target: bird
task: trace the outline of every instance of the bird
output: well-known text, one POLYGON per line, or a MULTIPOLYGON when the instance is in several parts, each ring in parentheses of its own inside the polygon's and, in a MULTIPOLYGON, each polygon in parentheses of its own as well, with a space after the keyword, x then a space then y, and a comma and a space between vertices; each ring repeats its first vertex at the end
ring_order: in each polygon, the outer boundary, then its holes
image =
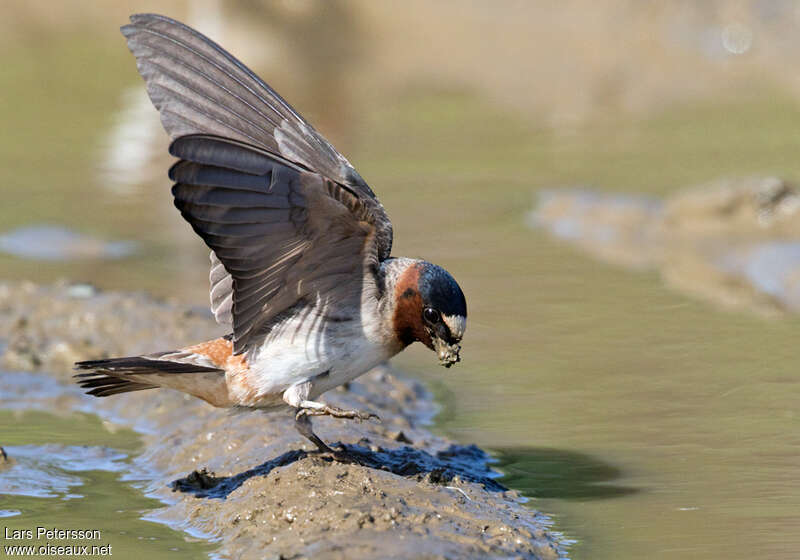
POLYGON ((336 408, 319 399, 324 392, 347 383, 399 353, 418 341, 436 353, 440 364, 448 368, 459 361, 467 317, 466 298, 458 283, 444 268, 421 259, 391 256, 394 228, 381 202, 352 165, 269 85, 215 42, 188 26, 159 14, 136 14, 121 29, 170 141, 169 153, 178 160, 168 169, 176 208, 210 250, 210 303, 216 321, 231 328, 226 336, 177 349, 134 356, 75 362, 77 383, 95 397, 160 388, 179 390, 220 408, 293 412, 295 428, 322 453, 338 454, 314 433, 311 418, 322 415, 359 421, 377 417, 369 412, 336 408))

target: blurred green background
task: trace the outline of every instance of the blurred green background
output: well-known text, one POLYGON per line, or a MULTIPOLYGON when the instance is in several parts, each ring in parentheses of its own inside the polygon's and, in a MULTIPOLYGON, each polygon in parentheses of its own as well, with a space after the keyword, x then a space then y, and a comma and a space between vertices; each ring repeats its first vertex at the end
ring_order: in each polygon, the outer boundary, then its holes
MULTIPOLYGON (((89 282, 108 289, 144 290, 194 305, 207 302, 207 251, 174 209, 169 196, 167 141, 118 29, 131 12, 155 11, 180 19, 209 35, 257 71, 347 156, 380 197, 395 225, 394 254, 425 258, 450 270, 466 292, 470 316, 461 365, 445 372, 423 348, 413 348, 395 360, 398 366, 427 381, 442 405, 438 430, 494 451, 508 483, 533 498, 532 506, 554 515, 556 529, 577 541, 570 553, 576 558, 796 558, 800 553, 800 428, 796 341, 800 325, 791 303, 799 274, 781 269, 777 296, 728 271, 718 257, 744 244, 768 238, 795 247, 794 206, 783 204, 786 228, 725 222, 759 200, 751 191, 722 188, 723 210, 698 203, 682 215, 693 230, 722 221, 711 241, 666 227, 660 207, 703 184, 730 177, 800 178, 800 76, 795 67, 800 51, 800 4, 789 0, 644 2, 632 0, 537 2, 428 2, 204 0, 120 2, 4 0, 0 28, 0 180, 0 235, 21 238, 22 254, 0 253, 2 279, 89 282), (591 203, 621 231, 609 193, 644 224, 636 255, 664 254, 653 264, 632 267, 550 234, 553 228, 531 227, 538 191, 561 194, 589 186, 591 203), (23 226, 57 226, 109 242, 132 241, 137 249, 126 258, 106 258, 100 241, 51 261, 33 258, 23 247, 54 242, 8 236, 23 226), (645 214, 640 200, 653 201, 654 214, 645 214)), ((597 219, 580 198, 564 202, 563 214, 575 228, 597 219)), ((745 260, 746 274, 771 274, 772 268, 745 260)))

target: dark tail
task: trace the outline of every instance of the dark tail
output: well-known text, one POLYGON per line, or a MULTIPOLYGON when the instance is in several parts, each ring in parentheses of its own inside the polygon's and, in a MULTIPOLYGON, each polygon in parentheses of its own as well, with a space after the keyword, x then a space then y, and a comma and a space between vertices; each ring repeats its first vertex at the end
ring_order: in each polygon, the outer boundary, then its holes
POLYGON ((156 374, 173 374, 211 372, 219 372, 223 370, 175 361, 152 359, 144 357, 123 357, 107 359, 77 362, 74 367, 75 371, 89 371, 85 373, 79 373, 74 376, 81 387, 88 390, 87 394, 102 397, 122 393, 157 388, 161 385, 144 381, 141 376, 156 374))

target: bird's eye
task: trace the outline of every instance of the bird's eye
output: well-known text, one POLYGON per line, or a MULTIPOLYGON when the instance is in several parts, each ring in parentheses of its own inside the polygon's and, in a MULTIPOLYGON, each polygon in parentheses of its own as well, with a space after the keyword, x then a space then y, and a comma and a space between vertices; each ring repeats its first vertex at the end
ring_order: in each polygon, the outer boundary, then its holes
POLYGON ((425 320, 430 323, 437 323, 440 317, 439 312, 434 309, 430 308, 424 308, 423 315, 425 320))

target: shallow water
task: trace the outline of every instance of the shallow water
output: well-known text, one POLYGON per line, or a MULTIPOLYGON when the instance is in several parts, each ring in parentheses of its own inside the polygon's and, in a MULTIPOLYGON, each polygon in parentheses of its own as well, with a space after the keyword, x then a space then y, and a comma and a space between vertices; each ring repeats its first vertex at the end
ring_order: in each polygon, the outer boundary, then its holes
POLYGON ((123 241, 109 242, 81 234, 68 229, 49 225, 33 225, 0 234, 0 251, 25 259, 35 260, 58 261, 93 259, 115 259, 130 256, 135 251, 135 247, 132 243, 123 241))
MULTIPOLYGON (((800 550, 800 487, 795 483, 800 450, 797 409, 800 388, 795 365, 799 319, 790 314, 767 318, 745 309, 729 310, 690 293, 673 290, 653 271, 636 272, 598 261, 565 242, 528 227, 526 220, 537 190, 587 184, 606 192, 662 197, 688 185, 723 176, 757 174, 800 177, 800 105, 768 90, 751 98, 673 109, 648 120, 619 119, 559 133, 537 129, 469 94, 422 89, 397 91, 348 127, 340 123, 330 139, 348 138, 348 156, 382 199, 395 225, 395 254, 424 257, 449 269, 464 287, 471 311, 461 364, 445 372, 423 348, 410 349, 396 362, 430 382, 444 408, 437 425, 463 442, 494 449, 510 484, 533 496, 533 506, 556 515, 558 527, 576 540, 574 558, 727 558, 742 554, 773 558, 796 558, 800 550)), ((0 206, 0 218, 8 229, 35 223, 58 224, 102 238, 133 240, 142 250, 126 259, 46 263, 0 254, 3 277, 48 281, 61 277, 118 289, 142 289, 194 303, 206 302, 207 254, 171 206, 165 174, 169 158, 140 157, 136 165, 148 169, 134 181, 109 182, 107 156, 121 115, 131 114, 129 88, 140 84, 121 39, 89 41, 63 36, 37 48, 1 54, 13 61, 0 76, 2 90, 25 103, 0 106, 0 119, 21 134, 0 146, 0 176, 4 197, 16 204, 0 206), (70 88, 75 73, 103 69, 105 79, 70 88), (37 86, 44 77, 65 92, 54 105, 37 86)), ((150 544, 160 550, 185 546, 180 536, 163 527, 140 521, 140 511, 154 505, 110 471, 63 472, 83 483, 68 490, 86 498, 69 500, 20 497, 0 509, 23 511, 8 523, 115 520, 108 530, 128 534, 132 548, 140 535, 161 535, 150 544)), ((18 428, 8 446, 89 444, 131 454, 136 440, 130 433, 106 433, 97 420, 78 415, 65 420, 43 413, 18 417, 2 412, 0 425, 18 428)), ((291 101, 294 92, 273 84, 291 101)))
MULTIPOLYGON (((0 466, 0 515, 4 531, 33 530, 34 538, 15 541, 3 538, 3 546, 32 545, 37 547, 48 543, 57 546, 79 545, 98 546, 111 545, 111 555, 126 558, 134 554, 157 558, 195 558, 212 550, 211 545, 159 524, 142 520, 143 516, 161 505, 159 501, 144 496, 131 475, 129 461, 138 449, 137 436, 129 430, 118 429, 90 414, 66 412, 58 415, 42 410, 20 410, 18 400, 16 410, 8 410, 6 400, 0 406, 1 442, 8 456, 8 462, 0 466), (36 538, 36 527, 95 530, 100 532, 99 538, 83 539, 36 538)), ((0 372, 5 390, 7 379, 16 376, 36 384, 47 377, 0 372)))

